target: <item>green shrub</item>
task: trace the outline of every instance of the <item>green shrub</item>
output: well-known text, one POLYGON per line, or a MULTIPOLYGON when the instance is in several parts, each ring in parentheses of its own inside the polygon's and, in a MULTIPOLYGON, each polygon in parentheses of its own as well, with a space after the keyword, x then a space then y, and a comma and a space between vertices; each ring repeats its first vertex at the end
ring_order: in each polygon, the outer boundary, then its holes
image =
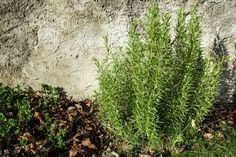
POLYGON ((216 94, 221 73, 225 58, 217 58, 213 55, 209 55, 206 59, 203 58, 200 43, 201 32, 198 18, 196 8, 192 8, 190 21, 186 24, 186 17, 183 10, 178 10, 178 21, 175 30, 176 33, 174 41, 171 40, 170 29, 170 17, 167 13, 162 18, 159 14, 159 9, 157 5, 153 5, 150 9, 147 18, 144 37, 139 34, 139 22, 134 22, 129 32, 129 37, 128 46, 124 52, 121 50, 119 54, 112 53, 106 37, 107 57, 101 62, 95 60, 98 68, 100 89, 97 94, 97 99, 99 107, 99 115, 102 120, 104 126, 118 137, 130 144, 131 148, 142 146, 146 146, 150 149, 162 151, 164 149, 170 150, 194 134, 197 127, 212 106, 216 94))

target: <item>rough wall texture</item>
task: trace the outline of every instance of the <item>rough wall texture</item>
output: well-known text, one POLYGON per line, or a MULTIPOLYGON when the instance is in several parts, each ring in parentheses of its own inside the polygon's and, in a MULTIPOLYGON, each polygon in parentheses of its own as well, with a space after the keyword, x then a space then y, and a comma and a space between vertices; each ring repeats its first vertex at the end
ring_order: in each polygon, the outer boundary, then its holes
MULTIPOLYGON (((56 86, 64 87, 67 92, 76 99, 88 97, 92 97, 94 90, 98 89, 98 83, 96 80, 96 68, 92 60, 93 57, 101 58, 105 55, 103 37, 108 34, 111 42, 115 49, 120 46, 126 45, 128 29, 133 18, 138 17, 143 19, 151 0, 0 0, 0 82, 9 85, 22 84, 27 86, 29 85, 35 88, 39 88, 40 84, 45 83, 56 86)), ((202 42, 202 46, 206 52, 213 50, 218 53, 226 53, 231 57, 224 74, 224 80, 221 86, 219 101, 224 102, 234 102, 236 79, 235 73, 236 67, 235 61, 236 43, 236 0, 230 0, 164 0, 158 1, 163 12, 169 12, 174 14, 179 7, 184 7, 188 13, 191 4, 198 4, 199 12, 203 29, 202 42)), ((175 23, 174 15, 171 23, 175 23)))

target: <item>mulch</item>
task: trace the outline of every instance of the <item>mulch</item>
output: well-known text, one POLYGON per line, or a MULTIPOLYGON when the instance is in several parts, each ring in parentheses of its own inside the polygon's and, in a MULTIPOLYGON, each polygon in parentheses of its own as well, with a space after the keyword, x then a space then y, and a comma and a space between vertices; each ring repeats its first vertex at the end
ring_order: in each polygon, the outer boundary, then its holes
POLYGON ((209 127, 213 127, 217 125, 222 124, 236 128, 236 104, 232 103, 230 104, 215 104, 211 110, 205 118, 204 122, 203 123, 208 125, 209 127))

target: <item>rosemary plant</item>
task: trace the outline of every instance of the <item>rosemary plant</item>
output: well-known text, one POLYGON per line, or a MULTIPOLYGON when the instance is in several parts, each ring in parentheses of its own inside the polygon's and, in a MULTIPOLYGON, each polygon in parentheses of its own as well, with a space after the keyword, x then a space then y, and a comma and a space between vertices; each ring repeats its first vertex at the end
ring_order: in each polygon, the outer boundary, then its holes
POLYGON ((201 31, 196 8, 192 8, 190 21, 187 23, 184 11, 181 9, 177 12, 178 18, 177 24, 175 28, 176 33, 174 41, 171 40, 170 27, 170 15, 166 14, 160 17, 159 9, 157 5, 153 5, 150 9, 147 18, 144 37, 140 35, 138 30, 139 26, 139 22, 135 21, 132 26, 129 32, 128 48, 118 54, 112 53, 106 37, 107 56, 102 62, 96 61, 99 75, 98 77, 100 89, 97 93, 97 99, 99 107, 99 115, 105 127, 106 127, 118 137, 126 141, 133 147, 142 146, 147 146, 151 149, 159 150, 160 151, 166 148, 170 150, 178 144, 184 141, 196 128, 212 106, 217 90, 223 65, 226 58, 217 59, 212 54, 203 59, 200 43, 201 31))

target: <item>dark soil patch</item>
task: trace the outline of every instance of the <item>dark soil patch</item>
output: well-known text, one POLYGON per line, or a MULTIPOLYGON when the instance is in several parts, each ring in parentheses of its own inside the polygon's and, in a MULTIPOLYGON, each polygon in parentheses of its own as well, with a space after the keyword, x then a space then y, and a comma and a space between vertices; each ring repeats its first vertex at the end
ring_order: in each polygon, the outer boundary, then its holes
POLYGON ((206 124, 210 127, 214 127, 215 125, 224 124, 225 124, 232 127, 236 128, 236 104, 215 104, 214 106, 205 118, 204 122, 202 123, 206 124))

